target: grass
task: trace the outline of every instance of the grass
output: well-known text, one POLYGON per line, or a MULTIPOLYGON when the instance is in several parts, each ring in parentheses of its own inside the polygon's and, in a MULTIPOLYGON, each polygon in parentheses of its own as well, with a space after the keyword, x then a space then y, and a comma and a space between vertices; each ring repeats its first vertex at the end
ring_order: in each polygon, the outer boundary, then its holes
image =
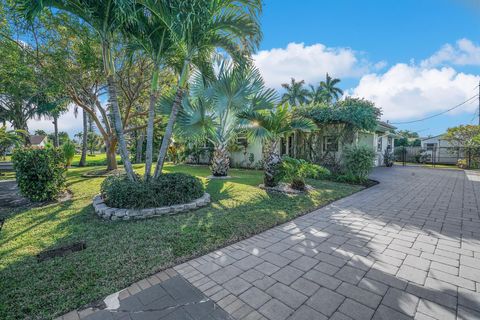
POLYGON ((1 157, 0 158, 0 162, 10 162, 11 160, 11 156, 9 155, 1 157))
MULTIPOLYGON (((96 217, 91 206, 92 197, 97 194, 103 178, 82 178, 83 173, 101 168, 75 168, 68 171, 68 188, 74 192, 73 199, 66 202, 11 213, 0 232, 0 319, 37 319, 52 318, 106 296, 156 272, 194 256, 206 253, 277 225, 327 203, 362 189, 362 187, 326 181, 307 181, 317 189, 308 195, 292 196, 280 194, 269 194, 256 186, 262 181, 262 173, 258 171, 238 170, 232 169, 230 173, 234 178, 229 180, 205 180, 210 173, 207 167, 181 165, 177 166, 167 165, 166 171, 186 172, 201 178, 212 197, 212 205, 194 212, 172 216, 155 218, 143 221, 105 222, 96 217), (38 263, 35 255, 44 250, 78 241, 85 240, 87 244, 86 250, 38 263)), ((140 171, 142 165, 134 167, 140 171)))
POLYGON ((7 180, 15 180, 15 172, 11 171, 0 171, 0 181, 7 180))
MULTIPOLYGON (((86 160, 87 164, 87 166, 101 166, 106 165, 106 154, 104 153, 99 153, 101 154, 97 154, 91 155, 87 154, 86 160)), ((78 166, 81 156, 80 154, 76 154, 73 159, 72 164, 72 166, 78 166)), ((117 160, 119 163, 121 159, 120 156, 117 156, 117 160)))

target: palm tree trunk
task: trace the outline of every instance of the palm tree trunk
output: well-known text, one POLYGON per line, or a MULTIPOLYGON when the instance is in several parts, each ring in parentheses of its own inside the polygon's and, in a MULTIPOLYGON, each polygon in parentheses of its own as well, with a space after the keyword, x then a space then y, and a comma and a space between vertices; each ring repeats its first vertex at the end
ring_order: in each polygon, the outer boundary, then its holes
POLYGON ((53 118, 54 132, 54 147, 58 148, 59 146, 59 142, 58 125, 58 118, 56 117, 53 118))
POLYGON ((162 143, 159 152, 157 163, 154 174, 154 178, 156 178, 161 174, 165 160, 172 135, 175 122, 176 118, 178 114, 183 95, 183 88, 179 87, 176 94, 175 99, 173 103, 172 108, 162 141, 162 143))
POLYGON ((229 168, 230 162, 229 154, 226 142, 221 144, 215 147, 215 149, 213 155, 211 170, 213 176, 227 176, 229 168))
POLYGON ((152 80, 150 97, 150 101, 148 115, 147 133, 146 154, 146 162, 144 178, 146 180, 150 179, 151 173, 151 169, 153 161, 153 142, 154 126, 155 108, 156 98, 158 83, 158 69, 155 65, 155 69, 152 76, 152 80))
POLYGON ((79 166, 82 167, 86 166, 87 145, 88 125, 88 117, 87 112, 83 109, 82 115, 83 117, 83 126, 82 145, 82 150, 81 157, 79 162, 79 166))
POLYGON ((267 158, 265 162, 264 175, 264 185, 267 187, 275 187, 278 183, 277 175, 278 173, 278 167, 281 162, 281 158, 276 152, 276 143, 271 141, 266 144, 267 151, 266 149, 267 158))

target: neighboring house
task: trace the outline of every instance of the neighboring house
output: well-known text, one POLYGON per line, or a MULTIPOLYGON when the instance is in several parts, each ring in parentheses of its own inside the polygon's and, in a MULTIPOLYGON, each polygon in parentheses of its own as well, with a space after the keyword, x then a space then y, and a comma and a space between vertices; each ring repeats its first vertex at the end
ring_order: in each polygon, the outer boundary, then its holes
MULTIPOLYGON (((365 145, 370 147, 375 151, 376 155, 374 165, 379 166, 383 165, 383 159, 385 151, 394 152, 394 139, 397 137, 394 132, 395 127, 385 122, 379 121, 375 132, 360 132, 355 135, 353 141, 352 145, 365 145)), ((239 146, 239 150, 231 152, 231 165, 239 167, 252 167, 262 160, 262 144, 258 141, 246 144, 246 137, 240 136, 237 140, 237 145, 239 146), (250 159, 254 160, 252 165, 250 159)), ((346 146, 341 143, 336 135, 335 131, 331 131, 327 130, 320 130, 316 133, 315 142, 313 147, 317 156, 323 156, 330 155, 340 162, 342 155, 342 149, 346 146)), ((295 133, 283 139, 278 143, 277 152, 281 155, 287 155, 293 157, 302 157, 302 153, 299 149, 300 142, 302 134, 295 133)))
POLYGON ((449 141, 445 140, 445 134, 441 134, 436 136, 424 138, 421 138, 421 147, 422 151, 429 155, 429 162, 432 162, 444 164, 456 164, 459 159, 465 158, 465 153, 462 147, 456 147, 452 145, 449 141))
POLYGON ((48 140, 47 136, 39 135, 30 135, 30 140, 31 146, 38 147, 42 148, 45 147, 48 141, 48 140))

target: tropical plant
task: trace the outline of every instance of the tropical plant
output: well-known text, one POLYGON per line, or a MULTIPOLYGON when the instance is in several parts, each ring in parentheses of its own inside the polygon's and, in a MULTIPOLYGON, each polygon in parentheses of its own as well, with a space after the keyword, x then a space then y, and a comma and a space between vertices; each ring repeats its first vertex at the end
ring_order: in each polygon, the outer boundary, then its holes
POLYGON ((190 137, 194 138, 198 141, 207 140, 213 144, 214 149, 211 167, 213 176, 227 176, 230 163, 230 156, 228 148, 229 143, 235 138, 240 128, 241 122, 237 115, 246 111, 256 111, 272 108, 275 100, 275 90, 266 89, 262 78, 258 70, 252 66, 235 66, 225 60, 220 63, 218 74, 211 80, 206 79, 201 73, 197 72, 191 85, 191 96, 184 100, 183 107, 179 114, 178 127, 178 133, 184 139, 190 137))
POLYGON ((383 161, 385 166, 388 167, 392 167, 394 163, 394 153, 391 151, 392 150, 387 148, 384 152, 383 157, 383 161))
POLYGON ((375 153, 371 147, 360 145, 362 146, 357 146, 349 147, 344 150, 344 169, 346 177, 352 182, 365 182, 373 167, 375 157, 375 153))
POLYGON ((7 130, 6 126, 2 126, 1 128, 0 126, 0 157, 4 157, 7 150, 12 147, 18 147, 24 142, 24 138, 28 133, 22 130, 7 130))
POLYGON ((323 87, 319 86, 316 87, 312 85, 309 85, 310 89, 307 95, 309 104, 310 103, 317 104, 325 102, 329 101, 328 100, 327 95, 323 87))
POLYGON ((56 199, 65 188, 65 161, 63 152, 59 149, 55 148, 21 148, 14 151, 12 158, 16 174, 16 178, 21 194, 32 201, 43 201, 56 199))
POLYGON ((343 94, 343 91, 339 88, 337 86, 339 82, 340 84, 340 79, 336 78, 332 78, 327 72, 325 81, 321 81, 320 83, 320 87, 321 87, 325 95, 327 102, 334 102, 338 100, 343 94))
POLYGON ((145 1, 152 14, 157 16, 160 20, 165 22, 169 35, 173 41, 177 59, 178 73, 177 87, 175 92, 169 117, 160 149, 154 175, 157 178, 161 173, 176 120, 192 69, 195 67, 202 71, 205 76, 214 73, 211 69, 211 56, 220 48, 236 62, 241 62, 258 46, 261 36, 259 18, 262 8, 262 0, 202 0, 190 1, 176 0, 169 2, 168 6, 157 6, 150 5, 150 1, 145 1))
POLYGON ((31 21, 46 7, 52 7, 69 12, 81 18, 95 29, 99 36, 102 48, 102 57, 105 75, 107 81, 108 101, 115 131, 118 141, 120 153, 122 158, 125 170, 127 175, 132 181, 136 179, 129 157, 122 124, 122 119, 117 94, 117 85, 115 75, 115 64, 113 52, 113 47, 119 30, 130 17, 132 17, 133 1, 127 0, 99 0, 95 1, 85 0, 64 0, 41 1, 23 0, 20 6, 22 11, 27 18, 31 21))
POLYGON ((277 152, 277 145, 281 138, 286 136, 296 131, 309 131, 316 128, 315 124, 310 120, 297 115, 297 112, 293 111, 288 103, 284 103, 271 110, 262 111, 249 111, 239 114, 239 117, 248 121, 247 127, 249 139, 260 140, 263 142, 264 164, 264 184, 268 187, 272 187, 278 185, 278 172, 281 159, 277 152))
POLYGON ((284 156, 281 163, 280 172, 281 177, 289 182, 291 188, 297 190, 305 190, 306 185, 304 180, 309 177, 317 176, 324 168, 320 166, 311 163, 305 160, 293 158, 288 156, 284 156))
POLYGON ((305 81, 303 80, 297 82, 294 78, 291 78, 290 84, 288 83, 284 83, 281 85, 286 91, 282 96, 282 103, 288 102, 291 106, 295 106, 303 104, 308 102, 308 98, 310 94, 308 90, 304 87, 305 81))
POLYGON ((63 152, 66 164, 66 168, 70 166, 75 155, 76 149, 75 145, 73 142, 69 141, 65 143, 64 143, 61 148, 63 152))

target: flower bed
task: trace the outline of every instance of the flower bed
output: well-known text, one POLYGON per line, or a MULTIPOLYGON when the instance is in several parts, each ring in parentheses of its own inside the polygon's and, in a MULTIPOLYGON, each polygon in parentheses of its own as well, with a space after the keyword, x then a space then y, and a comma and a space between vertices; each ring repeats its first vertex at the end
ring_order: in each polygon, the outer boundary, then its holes
POLYGON ((203 196, 188 203, 154 208, 138 209, 131 209, 113 208, 106 205, 100 195, 95 196, 93 200, 93 204, 95 212, 98 216, 106 220, 120 220, 143 219, 166 215, 171 215, 189 211, 206 206, 210 203, 211 199, 209 193, 204 193, 203 196))

